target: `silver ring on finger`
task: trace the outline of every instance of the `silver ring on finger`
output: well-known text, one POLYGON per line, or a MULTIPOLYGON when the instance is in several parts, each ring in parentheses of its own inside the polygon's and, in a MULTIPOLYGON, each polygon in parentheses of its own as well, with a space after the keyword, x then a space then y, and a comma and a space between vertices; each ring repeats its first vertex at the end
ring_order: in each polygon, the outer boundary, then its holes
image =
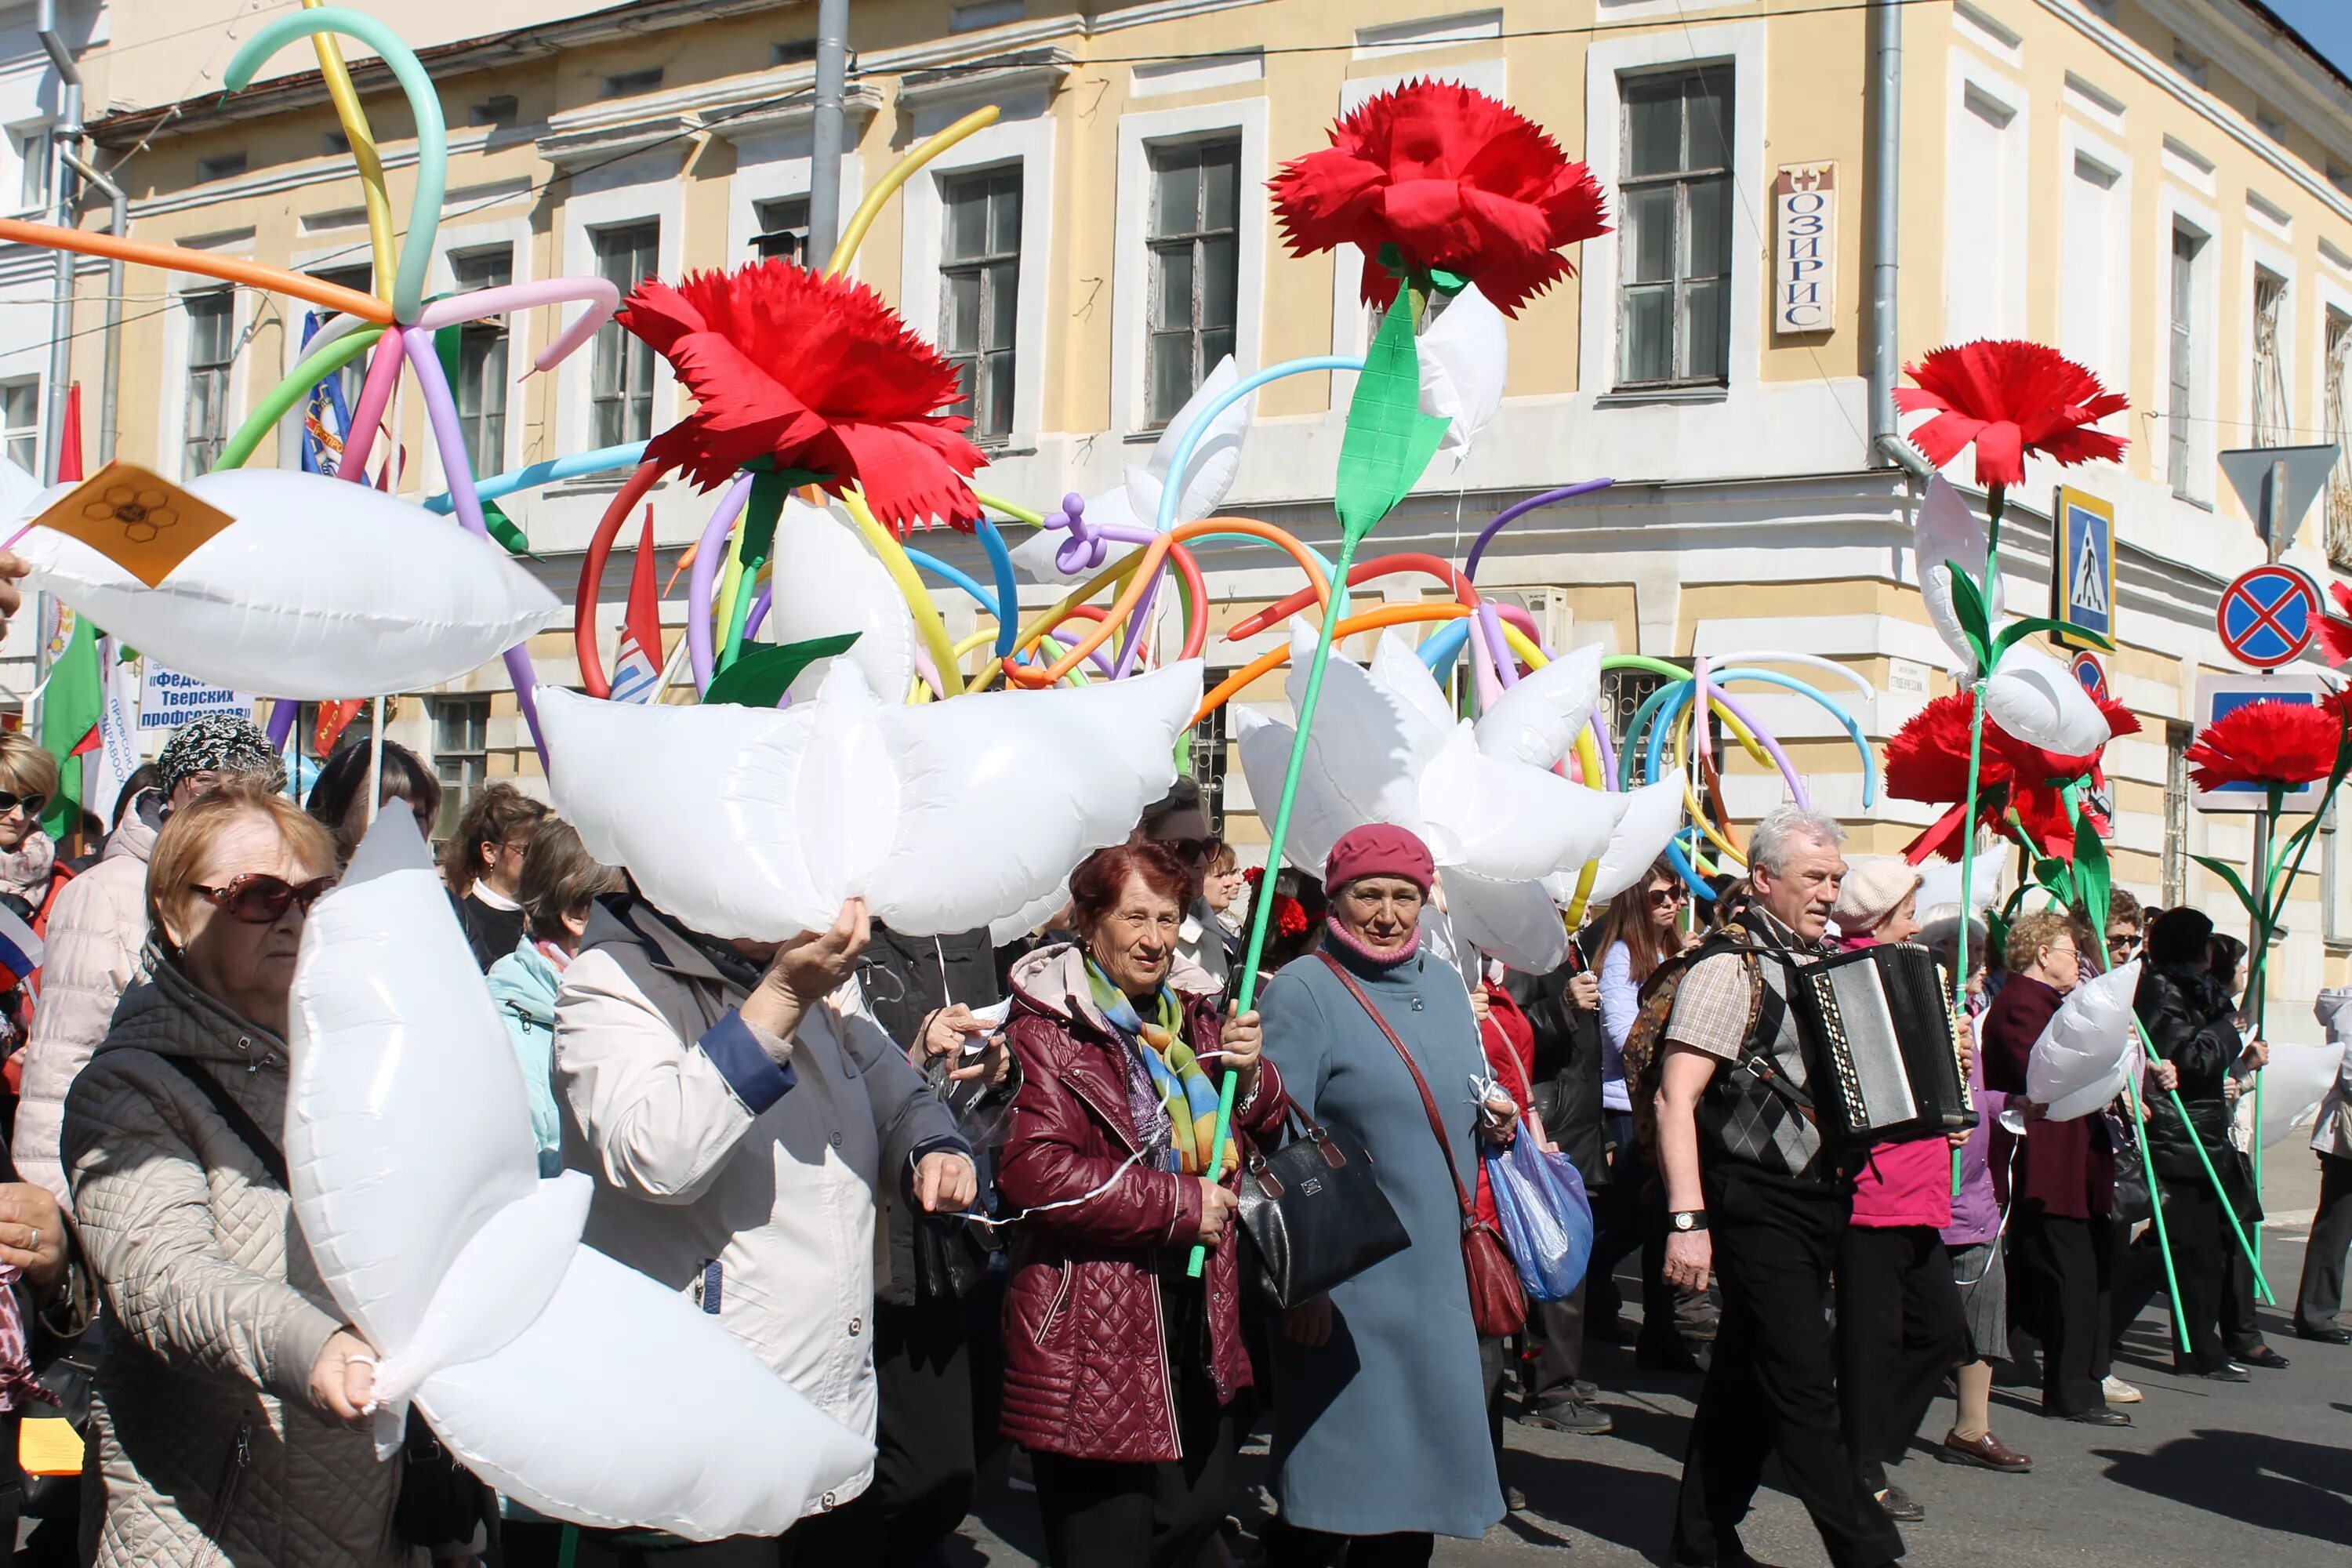
POLYGON ((40 1233, 37 1226, 27 1226, 31 1235, 31 1238, 27 1247, 28 1251, 37 1253, 39 1249, 40 1233))

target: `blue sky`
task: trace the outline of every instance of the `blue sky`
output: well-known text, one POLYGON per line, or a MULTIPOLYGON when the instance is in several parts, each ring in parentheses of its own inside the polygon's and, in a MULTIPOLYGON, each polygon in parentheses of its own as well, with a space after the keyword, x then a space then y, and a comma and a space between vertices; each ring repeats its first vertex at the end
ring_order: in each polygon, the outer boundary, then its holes
POLYGON ((2352 75, 2352 0, 2265 0, 2271 9, 2298 31, 2306 41, 2348 75, 2352 75))

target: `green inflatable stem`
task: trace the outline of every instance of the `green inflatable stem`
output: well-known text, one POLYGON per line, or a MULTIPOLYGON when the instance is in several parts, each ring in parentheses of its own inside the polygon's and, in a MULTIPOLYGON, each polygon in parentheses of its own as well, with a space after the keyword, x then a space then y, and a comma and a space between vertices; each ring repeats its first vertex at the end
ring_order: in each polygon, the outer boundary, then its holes
POLYGON ((214 469, 241 468, 276 425, 320 383, 357 359, 374 343, 385 329, 373 324, 346 333, 306 357, 266 395, 261 404, 226 442, 214 469))
POLYGON ((268 58, 295 40, 331 31, 355 38, 379 55, 400 83, 415 120, 417 156, 408 228, 403 239, 392 302, 396 321, 413 324, 419 314, 446 190, 446 132, 439 98, 424 66, 390 26, 374 17, 342 7, 324 6, 285 15, 264 27, 236 51, 223 79, 226 89, 242 90, 268 58))
MULTIPOLYGON (((2140 1097, 2137 1079, 2136 1075, 2126 1080, 2133 1109, 2134 1127, 2152 1208, 2152 1218, 2166 1277, 2176 1339, 2184 1358, 2193 1354, 2164 1214, 2163 1200, 2149 1146, 2149 1128, 2140 1097)), ((2144 1050, 2151 1059, 2154 1055, 2143 1027, 2135 1015, 2134 1025, 2140 1036, 2144 1050)))

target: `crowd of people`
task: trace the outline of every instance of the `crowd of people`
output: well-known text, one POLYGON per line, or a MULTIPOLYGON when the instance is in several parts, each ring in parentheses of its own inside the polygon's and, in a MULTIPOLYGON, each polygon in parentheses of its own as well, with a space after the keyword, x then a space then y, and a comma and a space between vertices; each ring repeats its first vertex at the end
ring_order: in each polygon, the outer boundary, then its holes
MULTIPOLYGON (((2128 1426, 2112 1348, 2160 1289, 2187 1329, 2181 1372, 2239 1381, 2287 1362, 2262 1341, 2236 1229, 2259 1220, 2240 1112, 2265 1052, 2237 1010, 2243 953, 2196 910, 2143 911, 2124 893, 2098 937, 2063 910, 2017 919, 1996 952, 1971 921, 1962 1035, 1979 1120, 1969 1132, 1846 1152, 1815 1124, 1790 976, 1832 952, 1919 941, 1958 968, 1960 911, 1919 910, 1920 874, 1896 860, 1847 862, 1835 820, 1783 807, 1754 828, 1746 879, 1696 891, 1667 860, 1592 915, 1550 973, 1507 973, 1455 942, 1430 848, 1405 828, 1372 824, 1341 837, 1320 868, 1244 874, 1187 781, 1070 875, 1067 908, 1021 942, 893 932, 853 900, 830 927, 774 944, 711 938, 655 906, 545 806, 506 783, 478 791, 442 835, 447 892, 523 1077, 542 1173, 593 1177, 587 1243, 689 1298, 818 1408, 876 1442, 876 1460, 778 1538, 706 1543, 553 1524, 481 1489, 414 1422, 398 1459, 382 1460, 370 1425, 376 1358, 327 1296, 289 1207, 283 1152, 289 998, 304 922, 382 809, 442 826, 442 785, 405 748, 347 742, 298 805, 268 740, 242 720, 205 719, 173 735, 78 874, 37 827, 57 766, 29 741, 0 734, 0 898, 47 936, 42 976, 7 996, 16 1173, 0 1194, 0 1393, 9 1444, 47 1368, 91 1366, 77 1517, 46 1505, 37 1560, 271 1567, 457 1561, 640 1568, 939 1561, 1002 1445, 1053 1564, 1423 1564, 1440 1536, 1475 1539, 1523 1501, 1500 1482, 1506 1419, 1575 1435, 1612 1429, 1588 1347, 1630 1341, 1643 1368, 1703 1376, 1671 1542, 1676 1563, 1749 1563, 1738 1534, 1770 1452, 1841 1568, 1892 1562, 1923 1509, 1898 1483, 1908 1453, 2014 1474, 2033 1461, 1991 1430, 1990 1387, 2008 1362, 2053 1418, 2128 1426), (1367 1156, 1402 1244, 1312 1299, 1278 1305, 1240 1218, 1244 1160, 1305 1131, 1367 1156), (1591 1200, 1594 1246, 1584 1282, 1564 1300, 1498 1306, 1472 1239, 1496 1218, 1484 1156, 1524 1138, 1573 1163, 1591 1200), (2026 1057, 2069 989, 2135 957, 2148 1040, 2144 1135, 2128 1104, 2060 1121, 2026 1096, 2026 1057), (1270 900, 1256 1007, 1239 1010, 1246 912, 1270 900), (2157 1251, 2137 1137, 2146 1138, 2175 1274, 2157 1251), (1265 1498, 1246 1485, 1240 1453, 1261 1432, 1271 1444, 1265 1498), (1220 1080, 1232 1074, 1231 1144, 1217 1149, 1220 1080), (1939 1393, 1955 1402, 1940 1439, 1921 1431, 1939 1393), (1637 1259, 1638 1324, 1618 1269, 1637 1259)), ((2352 1214, 2352 1070, 2319 1120, 2324 1192, 2296 1309, 2296 1332, 2336 1343, 2352 1214)), ((670 1398, 647 1345, 648 1382, 613 1399, 670 1398)))

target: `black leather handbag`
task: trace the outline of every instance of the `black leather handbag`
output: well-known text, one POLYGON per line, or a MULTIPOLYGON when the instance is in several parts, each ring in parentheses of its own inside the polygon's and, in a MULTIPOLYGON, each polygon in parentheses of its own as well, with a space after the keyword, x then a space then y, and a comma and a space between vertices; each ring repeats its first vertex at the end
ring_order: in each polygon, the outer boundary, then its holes
POLYGON ((1374 1175, 1368 1152, 1347 1148, 1294 1106, 1289 1115, 1293 1136, 1269 1152, 1252 1145, 1240 1181, 1240 1219, 1256 1264, 1245 1284, 1254 1300, 1283 1310, 1310 1301, 1411 1245, 1409 1235, 1374 1175))

